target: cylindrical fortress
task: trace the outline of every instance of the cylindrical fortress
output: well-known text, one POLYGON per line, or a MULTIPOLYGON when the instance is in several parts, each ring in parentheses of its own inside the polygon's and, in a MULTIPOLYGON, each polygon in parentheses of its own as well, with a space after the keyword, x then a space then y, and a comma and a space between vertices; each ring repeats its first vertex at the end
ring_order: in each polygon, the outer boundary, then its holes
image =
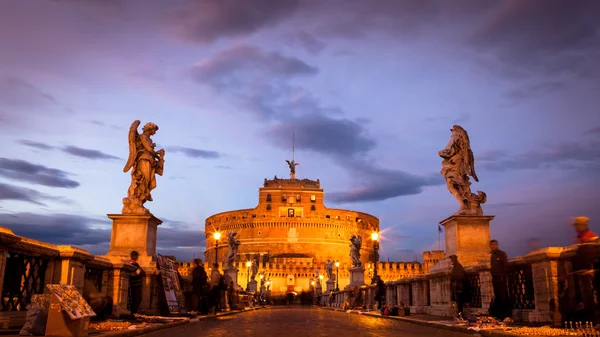
MULTIPOLYGON (((228 252, 227 236, 231 232, 237 232, 236 238, 241 241, 235 263, 245 277, 247 272, 243 264, 247 261, 256 261, 260 269, 266 271, 270 268, 272 272, 283 268, 282 273, 275 273, 288 276, 282 278, 283 285, 273 280, 272 290, 276 293, 293 287, 296 291, 309 288, 310 279, 319 270, 320 274, 325 274, 325 263, 329 260, 340 262, 340 288, 346 284, 342 284, 342 276, 347 274, 347 270, 351 264, 350 253, 350 237, 353 235, 362 236, 361 261, 365 264, 373 260, 373 245, 371 234, 379 231, 379 220, 371 215, 351 210, 333 209, 325 207, 323 200, 324 195, 319 180, 280 179, 276 177, 271 180, 265 179, 263 187, 259 189, 259 199, 258 206, 254 208, 224 212, 210 216, 205 222, 206 245, 205 260, 211 264, 215 262, 215 240, 213 235, 216 231, 222 234, 218 244, 218 263, 224 262, 228 252), (301 277, 290 282, 290 273, 301 277)), ((244 277, 237 280, 241 285, 246 283, 244 277)))

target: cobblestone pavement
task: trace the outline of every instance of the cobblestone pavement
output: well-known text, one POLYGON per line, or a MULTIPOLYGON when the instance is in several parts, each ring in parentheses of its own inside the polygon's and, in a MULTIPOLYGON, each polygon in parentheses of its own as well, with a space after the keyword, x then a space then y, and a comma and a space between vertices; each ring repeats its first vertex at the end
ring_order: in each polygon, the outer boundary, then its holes
POLYGON ((344 337, 355 336, 359 337, 366 336, 441 337, 464 337, 468 335, 462 333, 432 328, 420 325, 393 320, 319 309, 308 307, 276 307, 211 319, 204 320, 200 322, 154 332, 144 335, 146 337, 210 337, 235 336, 252 337, 256 336, 265 337, 275 336, 292 337, 316 337, 327 336, 344 337))

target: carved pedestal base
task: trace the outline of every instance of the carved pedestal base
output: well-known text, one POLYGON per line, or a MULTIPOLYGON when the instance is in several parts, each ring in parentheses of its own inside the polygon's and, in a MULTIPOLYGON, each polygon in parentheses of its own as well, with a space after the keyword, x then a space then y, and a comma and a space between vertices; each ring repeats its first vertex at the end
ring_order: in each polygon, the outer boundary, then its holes
POLYGON ((335 290, 335 281, 331 279, 326 281, 326 292, 329 293, 335 290))
POLYGON ((110 250, 105 256, 112 260, 129 260, 131 251, 137 251, 139 255, 138 263, 143 267, 150 266, 155 259, 156 253, 157 227, 163 222, 151 214, 136 215, 124 214, 109 214, 108 217, 113 221, 110 245, 110 250))
POLYGON ((234 267, 233 267, 225 270, 225 281, 231 282, 232 281, 234 285, 238 285, 238 272, 239 270, 234 267))
POLYGON ((451 264, 448 257, 452 255, 456 255, 459 261, 463 266, 474 265, 484 262, 489 262, 490 252, 489 244, 490 240, 490 222, 495 216, 453 215, 440 222, 444 228, 446 251, 445 257, 433 266, 429 272, 440 272, 451 268, 451 264))
POLYGON ((257 290, 257 281, 255 280, 251 280, 249 284, 248 285, 248 291, 251 292, 256 292, 257 290))
POLYGON ((350 284, 345 288, 352 287, 360 287, 364 285, 365 285, 364 280, 364 269, 361 267, 356 267, 349 269, 350 275, 350 284))

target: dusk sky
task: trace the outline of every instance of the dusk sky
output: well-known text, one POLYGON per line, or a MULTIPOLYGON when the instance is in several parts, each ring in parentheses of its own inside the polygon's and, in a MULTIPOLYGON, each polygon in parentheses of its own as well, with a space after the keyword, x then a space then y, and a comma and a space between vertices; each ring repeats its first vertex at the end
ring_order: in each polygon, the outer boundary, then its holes
POLYGON ((108 213, 120 213, 131 177, 122 171, 128 155, 127 130, 135 119, 159 125, 154 142, 166 149, 165 172, 146 207, 164 221, 158 233, 158 252, 187 260, 204 252, 204 220, 213 213, 256 206, 264 178, 287 177, 294 130, 298 178, 320 179, 328 207, 354 209, 378 216, 383 230, 382 260, 414 260, 424 250, 437 249, 437 223, 458 210, 458 203, 445 187, 438 151, 446 146, 454 123, 468 130, 480 182, 471 186, 488 194, 483 213, 496 216, 490 232, 511 257, 527 252, 533 238, 542 246, 572 244, 575 235, 570 223, 572 216, 590 216, 593 231, 600 229, 600 1, 520 0, 516 1, 268 0, 227 1, 207 0, 80 0, 0 1, 0 226, 9 227, 17 234, 56 244, 80 246, 95 254, 107 253, 110 236, 108 213))

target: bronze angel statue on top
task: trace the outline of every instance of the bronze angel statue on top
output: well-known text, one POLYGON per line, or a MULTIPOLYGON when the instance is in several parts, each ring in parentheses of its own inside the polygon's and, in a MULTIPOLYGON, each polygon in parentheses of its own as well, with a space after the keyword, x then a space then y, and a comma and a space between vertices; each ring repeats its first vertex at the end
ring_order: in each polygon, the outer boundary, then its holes
POLYGON ((123 199, 123 214, 146 214, 150 212, 142 205, 147 201, 152 201, 151 191, 156 187, 156 181, 155 174, 163 176, 164 158, 165 151, 162 149, 155 151, 156 144, 152 142, 151 136, 153 136, 159 128, 156 124, 150 122, 145 124, 142 129, 142 134, 138 134, 137 130, 140 123, 138 119, 131 124, 129 132, 129 157, 123 171, 128 172, 131 168, 131 184, 129 188, 127 197, 123 199))
POLYGON ((452 195, 459 201, 460 208, 454 215, 483 215, 481 204, 485 203, 487 198, 485 193, 478 190, 476 195, 471 192, 470 186, 469 175, 477 182, 479 181, 474 169, 474 157, 470 145, 470 141, 466 130, 455 124, 451 130, 452 134, 448 144, 444 149, 438 152, 439 156, 443 158, 441 173, 446 180, 447 187, 452 195))
POLYGON ((296 166, 301 165, 293 160, 291 162, 290 160, 286 160, 286 161, 288 165, 290 170, 290 174, 295 175, 296 173, 296 166))

